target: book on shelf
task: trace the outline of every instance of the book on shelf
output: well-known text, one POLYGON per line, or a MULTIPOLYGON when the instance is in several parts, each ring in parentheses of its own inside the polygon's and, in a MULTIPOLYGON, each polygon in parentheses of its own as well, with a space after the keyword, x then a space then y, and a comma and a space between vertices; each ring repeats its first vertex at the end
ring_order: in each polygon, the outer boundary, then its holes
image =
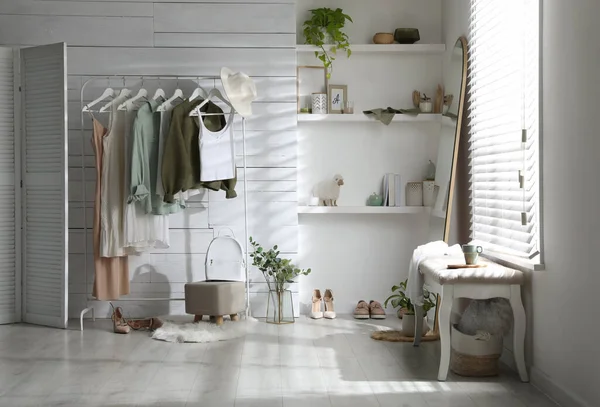
POLYGON ((387 173, 384 177, 383 182, 383 198, 384 206, 395 207, 404 206, 404 201, 402 177, 398 174, 391 173, 387 173))

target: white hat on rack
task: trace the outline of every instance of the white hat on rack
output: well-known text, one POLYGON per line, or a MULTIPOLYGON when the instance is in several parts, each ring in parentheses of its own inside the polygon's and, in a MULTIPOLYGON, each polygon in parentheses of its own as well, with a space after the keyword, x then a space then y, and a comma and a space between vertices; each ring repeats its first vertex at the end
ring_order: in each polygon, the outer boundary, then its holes
POLYGON ((251 103, 257 98, 257 91, 253 80, 247 75, 241 72, 235 72, 228 68, 224 67, 221 70, 221 79, 227 97, 235 110, 243 117, 248 117, 252 115, 251 103))

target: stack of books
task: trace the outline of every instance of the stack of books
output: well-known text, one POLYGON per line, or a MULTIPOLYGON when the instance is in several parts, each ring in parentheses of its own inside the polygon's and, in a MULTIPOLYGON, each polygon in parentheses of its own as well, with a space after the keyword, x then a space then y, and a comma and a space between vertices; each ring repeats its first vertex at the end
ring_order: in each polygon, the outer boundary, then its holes
POLYGON ((388 173, 384 175, 383 184, 383 206, 388 206, 392 207, 397 206, 405 206, 404 195, 404 186, 400 174, 388 173))

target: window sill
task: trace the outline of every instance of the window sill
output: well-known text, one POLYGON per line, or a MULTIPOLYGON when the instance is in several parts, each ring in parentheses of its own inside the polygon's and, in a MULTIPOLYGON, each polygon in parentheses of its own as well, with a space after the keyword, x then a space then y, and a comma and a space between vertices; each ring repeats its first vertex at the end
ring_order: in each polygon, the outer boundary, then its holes
POLYGON ((486 251, 482 256, 488 259, 498 263, 504 266, 525 272, 534 271, 538 271, 545 270, 545 265, 536 261, 517 257, 502 253, 486 251))

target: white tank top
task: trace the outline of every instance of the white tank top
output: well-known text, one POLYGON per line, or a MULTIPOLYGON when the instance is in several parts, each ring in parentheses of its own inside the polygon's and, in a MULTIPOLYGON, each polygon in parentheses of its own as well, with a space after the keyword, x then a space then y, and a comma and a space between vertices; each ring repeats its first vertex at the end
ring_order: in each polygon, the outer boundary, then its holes
POLYGON ((205 127, 202 117, 199 118, 199 146, 200 150, 201 172, 200 176, 201 181, 213 181, 230 179, 235 178, 235 159, 234 148, 233 127, 234 111, 232 111, 226 124, 222 130, 218 132, 212 132, 205 127))

